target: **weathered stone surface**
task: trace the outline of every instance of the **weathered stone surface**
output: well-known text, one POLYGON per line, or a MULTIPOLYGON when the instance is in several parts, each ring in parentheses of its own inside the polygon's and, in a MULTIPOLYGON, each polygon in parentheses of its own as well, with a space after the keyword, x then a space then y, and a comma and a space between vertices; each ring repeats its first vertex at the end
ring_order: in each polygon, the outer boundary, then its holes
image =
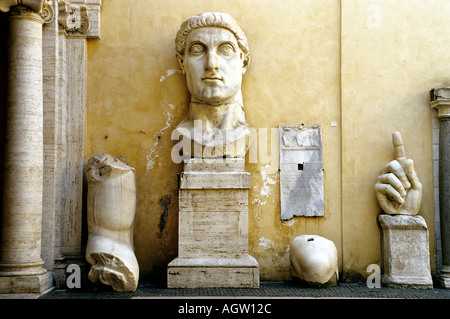
MULTIPOLYGON (((449 278, 450 276, 450 116, 445 120, 440 120, 440 137, 439 148, 440 152, 439 157, 439 196, 440 218, 441 233, 443 265, 445 265, 445 269, 443 270, 449 278)), ((446 288, 450 288, 447 281, 446 288)))
POLYGON ((244 171, 245 162, 235 158, 211 159, 197 159, 185 160, 185 169, 180 175, 180 189, 249 189, 251 181, 250 174, 244 171))
POLYGON ((33 275, 19 276, 15 275, 9 276, 0 276, 0 293, 43 293, 53 288, 53 279, 51 273, 47 272, 46 273, 37 275, 33 275))
POLYGON ((186 75, 187 86, 191 96, 191 101, 188 113, 176 129, 179 134, 192 141, 192 147, 188 150, 184 150, 184 155, 192 157, 244 157, 247 150, 245 141, 250 132, 245 118, 241 88, 242 78, 250 62, 249 49, 245 35, 234 19, 229 14, 213 12, 208 12, 200 15, 193 16, 182 23, 176 37, 176 47, 178 61, 183 74, 186 75), (238 146, 238 141, 242 141, 243 147, 238 146))
POLYGON ((337 250, 334 243, 327 239, 317 235, 304 235, 294 238, 290 245, 290 252, 291 272, 294 279, 300 280, 302 284, 315 287, 329 287, 337 285, 337 281, 339 277, 338 268, 338 263, 337 250))
POLYGON ((180 181, 179 204, 179 234, 178 257, 168 264, 168 288, 224 287, 259 287, 259 266, 255 259, 248 254, 248 190, 250 186, 250 175, 244 172, 244 159, 235 159, 199 161, 195 159, 190 159, 185 162, 185 170, 182 174, 180 181), (193 183, 186 182, 185 175, 197 180, 193 183))
POLYGON ((287 220, 295 216, 324 216, 323 167, 321 130, 320 125, 280 125, 279 129, 280 147, 280 190, 281 212, 281 220, 287 220))
POLYGON ((212 288, 216 287, 235 288, 259 288, 259 266, 255 258, 248 255, 247 257, 237 258, 176 258, 169 264, 168 271, 168 288, 212 288))
MULTIPOLYGON (((32 4, 33 9, 23 6, 12 6, 9 14, 8 75, 8 87, 6 113, 7 120, 5 130, 3 191, 0 251, 0 293, 41 293, 52 286, 51 275, 42 266, 44 262, 41 257, 42 204, 43 186, 43 114, 42 27, 44 21, 38 13, 41 11, 42 1, 27 1, 32 4)), ((2 9, 9 9, 11 2, 3 4, 2 9)))
POLYGON ((450 288, 450 177, 450 102, 450 87, 436 88, 430 91, 430 98, 431 106, 438 109, 439 129, 439 210, 442 251, 442 267, 440 271, 439 281, 442 287, 450 288))
POLYGON ((104 154, 97 154, 89 160, 86 167, 88 180, 88 228, 89 234, 86 252, 86 259, 92 266, 88 277, 94 283, 99 281, 104 284, 111 285, 116 291, 136 291, 139 275, 139 267, 133 249, 133 230, 136 202, 136 189, 134 169, 110 155, 104 154))
POLYGON ((179 235, 179 257, 187 257, 236 258, 248 255, 248 195, 247 190, 191 190, 193 191, 180 190, 179 235))
POLYGON ((250 188, 250 174, 245 172, 237 172, 217 173, 213 172, 203 173, 198 173, 193 172, 189 173, 182 173, 180 179, 180 188, 183 189, 246 189, 250 188))
POLYGON ((184 172, 212 172, 216 173, 225 172, 244 172, 245 168, 245 162, 239 159, 233 158, 228 158, 216 159, 218 158, 210 159, 195 158, 193 159, 186 159, 184 162, 184 172))
POLYGON ((384 269, 382 278, 382 282, 389 287, 407 287, 425 289, 432 288, 433 286, 430 268, 429 243, 428 232, 427 226, 423 217, 417 215, 413 216, 401 215, 383 215, 377 216, 382 230, 382 261, 384 269))

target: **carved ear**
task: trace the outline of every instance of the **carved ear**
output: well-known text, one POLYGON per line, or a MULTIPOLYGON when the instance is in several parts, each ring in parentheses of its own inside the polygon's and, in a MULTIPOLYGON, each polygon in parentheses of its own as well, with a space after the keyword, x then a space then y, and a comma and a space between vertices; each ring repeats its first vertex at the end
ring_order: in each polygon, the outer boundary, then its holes
POLYGON ((242 74, 246 74, 245 73, 250 63, 250 55, 246 55, 245 57, 244 55, 243 65, 243 69, 242 74))
POLYGON ((176 56, 180 67, 183 75, 185 75, 184 61, 184 57, 182 56, 181 56, 178 52, 176 56))

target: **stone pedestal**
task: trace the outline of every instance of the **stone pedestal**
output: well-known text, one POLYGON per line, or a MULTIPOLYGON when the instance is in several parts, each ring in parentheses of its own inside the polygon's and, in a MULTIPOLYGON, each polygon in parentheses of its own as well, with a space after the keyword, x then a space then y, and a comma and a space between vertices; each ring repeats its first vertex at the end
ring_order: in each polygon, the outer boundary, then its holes
POLYGON ((417 215, 413 216, 401 215, 379 215, 378 218, 382 231, 382 263, 384 267, 384 273, 382 277, 382 281, 386 286, 396 288, 403 287, 408 288, 431 289, 433 286, 430 267, 429 246, 429 238, 427 226, 423 217, 417 215))
POLYGON ((439 280, 442 287, 450 288, 450 176, 450 91, 450 87, 443 87, 431 90, 430 94, 431 106, 438 110, 439 128, 439 199, 440 221, 442 252, 442 267, 440 271, 439 280))
POLYGON ((168 264, 168 288, 230 287, 259 288, 259 266, 256 260, 248 254, 248 190, 250 186, 250 174, 244 171, 245 159, 234 159, 190 159, 185 162, 185 168, 180 177, 179 208, 179 238, 178 257, 168 264))

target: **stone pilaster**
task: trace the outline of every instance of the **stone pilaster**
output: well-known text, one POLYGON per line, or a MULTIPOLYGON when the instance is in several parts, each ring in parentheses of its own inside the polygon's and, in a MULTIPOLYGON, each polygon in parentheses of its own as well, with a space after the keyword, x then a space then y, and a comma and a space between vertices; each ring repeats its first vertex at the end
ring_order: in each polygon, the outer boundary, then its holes
POLYGON ((81 251, 82 231, 82 214, 84 159, 85 112, 87 100, 87 37, 86 33, 89 28, 89 23, 85 6, 68 4, 65 11, 60 11, 61 19, 59 21, 65 31, 66 77, 66 102, 67 112, 66 135, 67 141, 66 158, 65 200, 64 215, 65 213, 63 244, 63 253, 67 264, 74 263, 84 266, 84 258, 81 251), (68 23, 62 23, 63 19, 68 23))
POLYGON ((84 0, 68 1, 58 0, 58 21, 59 29, 58 42, 59 50, 57 58, 59 79, 58 95, 59 106, 54 114, 58 113, 58 127, 55 127, 55 136, 59 137, 56 141, 53 155, 57 160, 58 171, 54 176, 55 191, 62 190, 60 201, 60 207, 56 214, 54 221, 55 234, 53 247, 55 259, 54 270, 62 287, 66 277, 65 269, 68 264, 78 264, 83 271, 87 270, 82 251, 83 178, 84 172, 84 148, 85 116, 87 100, 87 40, 92 38, 97 40, 100 36, 100 0, 84 0))
POLYGON ((450 87, 433 88, 430 92, 430 97, 431 107, 438 109, 439 129, 439 200, 440 222, 442 253, 442 268, 440 272, 439 280, 441 285, 446 288, 450 288, 450 176, 450 91, 450 87))
MULTIPOLYGON (((4 163, 2 231, 0 247, 0 293, 40 293, 50 288, 52 284, 51 274, 42 267, 44 262, 41 258, 42 203, 43 185, 43 94, 42 51, 42 25, 53 18, 52 8, 44 1, 25 0, 10 8, 9 54, 6 134, 4 163)), ((6 11, 4 5, 0 8, 6 11)))
POLYGON ((58 66, 59 58, 58 23, 57 18, 58 10, 54 10, 54 19, 49 23, 43 25, 43 45, 42 49, 43 61, 43 139, 44 146, 43 153, 44 158, 43 179, 43 210, 41 250, 41 256, 44 261, 44 267, 49 271, 54 271, 54 266, 55 252, 53 248, 53 243, 55 239, 55 219, 60 207, 60 203, 63 197, 61 193, 62 189, 58 184, 59 182, 58 178, 61 167, 58 157, 58 151, 61 134, 59 130, 61 126, 61 109, 58 104, 59 100, 59 70, 58 66))

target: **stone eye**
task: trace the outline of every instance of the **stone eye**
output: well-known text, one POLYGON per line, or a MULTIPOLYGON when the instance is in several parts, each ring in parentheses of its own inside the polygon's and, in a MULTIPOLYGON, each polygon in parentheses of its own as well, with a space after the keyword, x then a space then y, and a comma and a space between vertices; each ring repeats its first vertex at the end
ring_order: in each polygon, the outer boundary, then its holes
POLYGON ((199 55, 205 52, 205 48, 202 45, 198 44, 193 44, 190 48, 190 53, 193 55, 199 55))
POLYGON ((224 44, 220 46, 218 50, 220 54, 228 56, 233 54, 235 51, 232 45, 228 44, 224 44))

